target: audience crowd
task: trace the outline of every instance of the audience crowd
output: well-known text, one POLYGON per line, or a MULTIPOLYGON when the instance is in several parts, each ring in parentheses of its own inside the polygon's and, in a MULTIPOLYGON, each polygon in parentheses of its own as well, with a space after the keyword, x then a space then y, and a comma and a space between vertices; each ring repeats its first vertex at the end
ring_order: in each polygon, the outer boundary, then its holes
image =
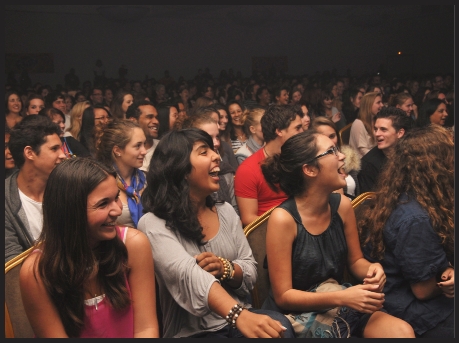
POLYGON ((390 75, 384 71, 368 75, 338 75, 335 70, 311 75, 286 75, 273 71, 244 77, 230 68, 213 77, 209 68, 199 69, 194 79, 174 78, 167 69, 159 79, 129 80, 127 68, 123 64, 116 79, 107 77, 99 59, 92 80, 81 81, 72 67, 61 83, 54 86, 8 77, 5 96, 5 264, 33 246, 20 271, 20 285, 26 313, 36 337, 380 337, 454 337, 454 74, 390 75), (270 293, 260 309, 252 307, 252 291, 257 281, 256 261, 242 229, 274 207, 268 221, 265 264, 270 276, 270 293), (377 200, 369 207, 364 220, 357 220, 350 202, 365 192, 375 192, 377 200), (343 277, 350 272, 352 283, 343 277))

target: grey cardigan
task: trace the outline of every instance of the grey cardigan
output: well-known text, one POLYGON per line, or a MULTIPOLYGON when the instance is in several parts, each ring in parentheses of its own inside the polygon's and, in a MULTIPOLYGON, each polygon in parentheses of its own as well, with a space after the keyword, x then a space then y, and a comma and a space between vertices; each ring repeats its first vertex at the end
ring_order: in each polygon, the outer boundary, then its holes
POLYGON ((5 180, 5 263, 14 257, 26 250, 34 244, 34 240, 30 230, 28 220, 20 199, 17 181, 18 170, 5 180))

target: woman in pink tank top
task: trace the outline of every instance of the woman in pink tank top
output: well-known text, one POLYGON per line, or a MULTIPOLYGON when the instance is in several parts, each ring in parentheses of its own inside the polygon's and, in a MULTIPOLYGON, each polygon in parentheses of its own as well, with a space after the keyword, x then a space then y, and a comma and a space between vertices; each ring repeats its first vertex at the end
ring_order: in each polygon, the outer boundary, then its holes
POLYGON ((72 337, 104 338, 160 337, 156 310, 155 287, 153 258, 148 238, 141 231, 115 226, 115 220, 121 213, 121 204, 114 170, 96 161, 86 158, 73 158, 65 161, 55 167, 48 180, 43 199, 43 229, 35 249, 25 261, 20 272, 20 287, 25 310, 36 337, 72 337))

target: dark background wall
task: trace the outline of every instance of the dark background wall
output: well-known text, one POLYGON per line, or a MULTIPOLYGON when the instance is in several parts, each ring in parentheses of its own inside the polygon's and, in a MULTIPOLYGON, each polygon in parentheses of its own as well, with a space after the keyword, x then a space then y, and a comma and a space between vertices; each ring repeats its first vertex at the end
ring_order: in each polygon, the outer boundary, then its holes
POLYGON ((176 80, 180 75, 191 80, 199 68, 208 68, 215 77, 221 70, 230 68, 246 77, 252 73, 252 57, 287 56, 288 75, 311 74, 335 68, 340 75, 349 69, 353 75, 374 72, 382 65, 392 74, 407 73, 422 74, 440 72, 445 73, 454 71, 454 5, 411 6, 405 5, 389 6, 351 5, 337 6, 281 5, 213 6, 194 5, 176 6, 144 6, 139 15, 126 5, 118 6, 104 18, 98 10, 99 6, 5 5, 5 49, 7 54, 32 53, 51 53, 54 73, 30 73, 32 81, 52 84, 63 83, 64 76, 73 66, 81 81, 91 80, 96 59, 102 59, 107 77, 117 77, 118 68, 124 63, 128 70, 128 79, 144 79, 146 75, 159 79, 167 68, 176 80))

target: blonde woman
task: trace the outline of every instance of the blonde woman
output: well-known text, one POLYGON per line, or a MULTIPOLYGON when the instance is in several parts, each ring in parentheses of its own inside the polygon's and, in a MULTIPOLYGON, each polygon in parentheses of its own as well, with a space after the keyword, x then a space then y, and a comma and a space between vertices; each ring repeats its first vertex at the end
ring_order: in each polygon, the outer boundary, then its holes
POLYGON ((239 165, 248 157, 257 151, 262 147, 264 143, 263 134, 261 127, 261 119, 265 112, 265 109, 261 108, 255 108, 244 112, 242 116, 241 120, 244 126, 244 131, 249 133, 247 141, 238 149, 236 150, 235 155, 239 165))
POLYGON ((361 158, 372 148, 376 145, 373 131, 374 117, 381 109, 385 105, 383 105, 381 93, 375 92, 370 92, 365 94, 362 98, 359 112, 351 127, 350 134, 349 145, 358 151, 361 158))
POLYGON ((89 107, 90 106, 90 102, 86 100, 82 102, 77 102, 73 107, 70 112, 70 125, 64 133, 64 137, 68 137, 70 136, 75 138, 75 139, 79 140, 79 134, 81 127, 82 116, 85 109, 89 107))

